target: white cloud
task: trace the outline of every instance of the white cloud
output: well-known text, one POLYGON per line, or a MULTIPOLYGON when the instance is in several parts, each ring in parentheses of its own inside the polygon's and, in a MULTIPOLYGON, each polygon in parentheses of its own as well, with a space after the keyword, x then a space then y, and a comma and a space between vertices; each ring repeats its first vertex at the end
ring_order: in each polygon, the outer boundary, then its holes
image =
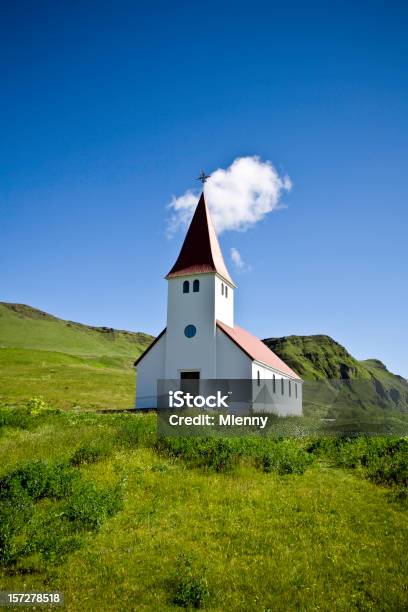
MULTIPOLYGON (((213 172, 205 184, 205 198, 218 234, 229 230, 244 231, 253 226, 265 217, 268 213, 281 207, 280 200, 282 193, 291 190, 292 184, 288 176, 280 176, 270 161, 262 161, 258 156, 236 158, 227 169, 219 169, 213 172)), ((179 197, 173 197, 169 207, 172 212, 168 223, 167 234, 170 238, 180 227, 185 227, 190 220, 198 200, 200 190, 189 190, 179 197)))
POLYGON ((238 272, 251 272, 252 269, 251 266, 245 263, 239 251, 234 247, 233 246, 230 250, 230 257, 235 267, 238 272))
POLYGON ((240 253, 239 252, 234 246, 230 250, 230 255, 231 259, 237 268, 237 269, 241 269, 244 268, 244 264, 245 265, 240 253))

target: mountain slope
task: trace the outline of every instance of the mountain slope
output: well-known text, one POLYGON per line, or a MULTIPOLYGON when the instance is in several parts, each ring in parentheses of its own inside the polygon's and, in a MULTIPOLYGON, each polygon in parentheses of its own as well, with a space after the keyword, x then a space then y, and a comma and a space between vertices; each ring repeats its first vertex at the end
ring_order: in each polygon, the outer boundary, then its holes
MULTIPOLYGON (((94 327, 60 319, 30 306, 0 302, 0 402, 7 403, 19 402, 33 395, 41 395, 55 406, 66 407, 77 405, 87 408, 93 407, 128 408, 133 405, 135 392, 135 376, 132 364, 154 338, 144 333, 137 333, 103 327, 94 327)), ((306 381, 350 381, 351 385, 342 395, 343 405, 406 411, 408 404, 408 381, 388 371, 380 361, 373 359, 358 361, 342 346, 326 335, 310 336, 291 336, 280 338, 268 338, 263 341, 306 381)), ((321 385, 315 388, 309 384, 309 396, 314 396, 322 389, 321 385)))
POLYGON ((135 376, 133 362, 150 343, 153 338, 147 334, 130 332, 102 327, 94 327, 60 319, 29 306, 18 304, 0 303, 0 403, 17 403, 35 395, 41 395, 54 406, 65 408, 78 405, 84 408, 130 408, 134 404, 135 388, 135 376))
POLYGON ((133 360, 149 345, 153 338, 147 334, 131 332, 104 327, 94 327, 60 319, 37 309, 25 305, 0 302, 0 347, 6 347, 58 351, 72 355, 121 357, 133 360))
POLYGON ((378 360, 372 359, 361 361, 356 360, 345 348, 328 336, 322 335, 292 336, 278 338, 268 338, 262 341, 301 376, 306 381, 337 381, 341 380, 349 381, 347 397, 364 408, 366 406, 406 411, 408 406, 408 382, 403 378, 388 371, 384 365, 378 360))

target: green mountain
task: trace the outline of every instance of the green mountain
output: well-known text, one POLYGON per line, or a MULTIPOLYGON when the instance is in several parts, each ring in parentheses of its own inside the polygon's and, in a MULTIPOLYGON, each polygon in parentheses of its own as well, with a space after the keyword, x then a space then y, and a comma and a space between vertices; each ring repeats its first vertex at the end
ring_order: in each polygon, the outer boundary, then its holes
POLYGON ((323 387, 317 381, 326 381, 333 388, 339 389, 341 385, 336 381, 343 380, 343 395, 350 404, 364 408, 377 408, 404 411, 408 411, 408 381, 403 378, 388 371, 384 364, 380 360, 372 359, 358 361, 341 345, 328 336, 321 335, 311 336, 291 336, 279 338, 268 338, 263 340, 265 344, 279 356, 306 381, 316 381, 313 385, 307 384, 305 389, 311 389, 316 395, 316 390, 323 387))
POLYGON ((94 356, 106 356, 124 361, 135 359, 146 347, 152 341, 153 337, 143 333, 118 330, 107 327, 95 327, 61 319, 42 311, 26 305, 0 302, 0 347, 29 348, 40 350, 57 351, 73 355, 94 356))
POLYGON ((128 408, 134 404, 135 384, 134 361, 152 341, 152 336, 104 327, 94 327, 60 319, 37 309, 22 304, 0 303, 0 402, 18 402, 35 395, 41 395, 51 403, 63 408, 77 405, 87 408, 97 407, 128 408))
MULTIPOLYGON (((0 403, 14 403, 23 401, 32 396, 41 395, 53 405, 65 408, 75 406, 86 408, 104 407, 109 408, 129 408, 134 404, 135 384, 134 360, 146 349, 154 337, 138 332, 132 332, 105 327, 94 327, 60 319, 30 306, 0 302, 0 403)), ((328 336, 291 336, 280 338, 268 338, 263 341, 307 382, 304 388, 312 399, 309 404, 324 406, 328 405, 327 392, 342 398, 341 410, 358 407, 406 411, 408 404, 408 382, 401 377, 393 374, 379 361, 374 359, 358 361, 343 347, 328 336), (339 395, 338 380, 348 381, 339 395)))

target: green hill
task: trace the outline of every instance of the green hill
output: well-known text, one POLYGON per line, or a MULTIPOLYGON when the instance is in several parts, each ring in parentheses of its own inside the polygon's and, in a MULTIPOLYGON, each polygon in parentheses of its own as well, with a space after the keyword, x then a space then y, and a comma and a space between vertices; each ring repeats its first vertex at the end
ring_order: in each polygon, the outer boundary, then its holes
POLYGON ((104 327, 94 327, 60 319, 32 307, 20 304, 0 303, 0 402, 17 402, 34 395, 41 395, 56 406, 69 407, 76 405, 83 407, 131 407, 134 401, 135 388, 134 361, 152 341, 152 337, 143 333, 136 333, 104 327))
POLYGON ((70 321, 59 319, 45 312, 26 305, 0 302, 0 347, 7 347, 53 351, 57 351, 73 355, 94 356, 108 356, 124 361, 133 359, 152 341, 152 337, 144 333, 124 331, 106 327, 93 327, 70 321))
MULTIPOLYGON (((94 327, 60 319, 40 310, 21 304, 0 303, 0 402, 7 403, 19 402, 35 395, 41 395, 55 406, 64 407, 79 406, 83 408, 105 407, 110 408, 128 408, 133 405, 135 393, 135 377, 133 363, 154 338, 141 332, 132 332, 105 327, 94 327)), ((305 385, 315 405, 325 405, 327 393, 317 400, 317 395, 321 393, 318 381, 351 381, 350 385, 343 390, 343 406, 406 411, 408 404, 408 382, 401 377, 393 374, 379 361, 374 359, 358 361, 343 347, 326 335, 310 336, 291 336, 280 338, 268 338, 263 341, 306 381, 317 381, 314 387, 305 385)))
MULTIPOLYGON (((333 381, 331 387, 339 388, 337 381, 341 380, 346 382, 343 386, 343 397, 350 406, 364 408, 380 408, 384 410, 408 411, 408 382, 403 378, 388 371, 384 364, 380 360, 372 359, 358 361, 341 345, 328 336, 322 335, 294 336, 264 339, 264 343, 276 353, 306 381, 333 381)), ((319 387, 317 382, 313 385, 306 385, 306 389, 311 389, 314 394, 319 387)))

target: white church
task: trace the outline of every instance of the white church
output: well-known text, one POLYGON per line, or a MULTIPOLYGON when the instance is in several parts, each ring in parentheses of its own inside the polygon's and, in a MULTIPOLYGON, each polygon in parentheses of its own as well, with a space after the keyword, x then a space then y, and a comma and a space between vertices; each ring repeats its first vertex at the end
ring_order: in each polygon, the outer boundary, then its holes
POLYGON ((195 380, 199 390, 200 380, 211 379, 238 379, 254 381, 255 394, 250 409, 271 411, 284 416, 302 413, 302 379, 258 338, 234 323, 234 295, 236 287, 227 269, 205 199, 202 192, 177 260, 166 277, 168 284, 167 315, 167 326, 136 361, 137 379, 136 408, 156 408, 158 403, 157 381, 163 379, 183 382, 195 380), (258 392, 266 383, 268 387, 270 407, 265 406, 265 400, 258 392))

